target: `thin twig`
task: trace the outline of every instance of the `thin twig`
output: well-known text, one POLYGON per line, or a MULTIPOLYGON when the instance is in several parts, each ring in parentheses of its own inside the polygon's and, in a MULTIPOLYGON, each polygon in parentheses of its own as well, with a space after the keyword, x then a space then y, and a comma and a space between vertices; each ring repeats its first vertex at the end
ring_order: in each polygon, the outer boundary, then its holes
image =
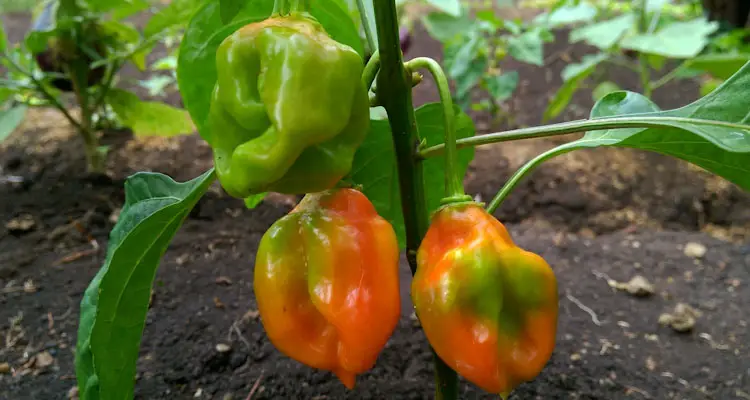
POLYGON ((256 380, 250 392, 246 398, 244 399, 247 400, 251 400, 253 396, 258 389, 261 381, 264 376, 264 370, 261 370, 261 374, 259 376, 256 380))
POLYGON ((595 325, 599 326, 604 325, 599 319, 596 313, 590 308, 586 306, 576 298, 571 295, 570 293, 566 293, 566 298, 572 302, 576 305, 582 310, 590 315, 592 320, 595 325))
POLYGON ((240 330, 238 325, 240 321, 241 320, 235 320, 232 324, 230 328, 230 330, 228 334, 228 340, 232 342, 232 334, 233 332, 237 335, 239 339, 246 347, 249 351, 251 348, 251 346, 248 340, 242 335, 241 330, 240 330))

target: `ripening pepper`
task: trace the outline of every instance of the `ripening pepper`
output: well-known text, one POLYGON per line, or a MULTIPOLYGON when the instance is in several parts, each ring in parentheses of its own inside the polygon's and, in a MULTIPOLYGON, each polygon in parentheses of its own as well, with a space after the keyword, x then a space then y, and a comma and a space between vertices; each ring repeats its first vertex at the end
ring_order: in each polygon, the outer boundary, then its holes
POLYGON ((486 391, 506 395, 516 386, 537 376, 551 356, 555 343, 558 308, 557 284, 553 271, 541 257, 516 246, 503 225, 476 203, 447 205, 436 212, 417 254, 418 267, 412 285, 412 296, 416 311, 427 338, 441 359, 457 372, 486 391))
POLYGON ((255 263, 254 289, 263 326, 271 342, 283 353, 311 367, 333 371, 348 388, 353 388, 356 375, 370 369, 395 328, 400 315, 400 301, 398 271, 399 253, 396 235, 391 225, 377 213, 370 201, 359 190, 341 189, 306 195, 292 212, 274 223, 261 240, 255 263))
POLYGON ((220 183, 230 195, 241 198, 268 191, 292 194, 302 194, 330 189, 350 171, 354 153, 366 136, 369 125, 369 106, 367 94, 361 79, 363 61, 359 54, 350 47, 333 40, 313 18, 304 14, 293 14, 289 16, 271 18, 244 26, 223 41, 216 52, 217 80, 212 96, 205 137, 213 150, 216 169, 220 183))

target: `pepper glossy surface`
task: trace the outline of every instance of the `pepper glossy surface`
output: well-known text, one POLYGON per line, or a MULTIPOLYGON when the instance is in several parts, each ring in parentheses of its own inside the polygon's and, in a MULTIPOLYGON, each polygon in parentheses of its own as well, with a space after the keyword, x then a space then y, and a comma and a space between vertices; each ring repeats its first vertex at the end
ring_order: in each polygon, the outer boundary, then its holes
POLYGON ((353 388, 356 375, 373 367, 379 353, 393 332, 400 315, 400 301, 398 271, 399 253, 396 235, 391 225, 378 215, 370 201, 361 193, 353 189, 341 189, 307 195, 292 212, 272 225, 262 238, 256 259, 254 288, 263 325, 270 340, 283 353, 311 367, 333 371, 347 387, 353 388))
POLYGON ((418 251, 418 268, 412 284, 412 298, 422 326, 429 341, 439 356, 458 373, 488 392, 506 394, 521 383, 532 379, 539 374, 551 356, 555 343, 558 308, 557 284, 553 271, 540 256, 516 247, 503 224, 474 203, 445 206, 434 215, 429 229, 418 251))
POLYGON ((363 61, 355 50, 332 39, 316 21, 306 14, 293 14, 288 16, 271 18, 244 26, 223 41, 216 53, 217 82, 213 91, 206 130, 202 134, 212 148, 219 182, 230 195, 241 198, 268 191, 295 194, 314 192, 330 189, 350 170, 354 154, 366 135, 369 127, 369 107, 367 94, 361 79, 363 61))

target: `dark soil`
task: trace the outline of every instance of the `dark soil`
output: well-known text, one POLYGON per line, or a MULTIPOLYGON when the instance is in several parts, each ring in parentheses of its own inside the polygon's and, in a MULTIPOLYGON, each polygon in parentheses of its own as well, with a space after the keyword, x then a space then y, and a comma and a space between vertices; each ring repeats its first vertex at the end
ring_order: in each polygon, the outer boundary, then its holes
MULTIPOLYGON (((508 200, 497 214, 506 221, 518 245, 541 254, 553 267, 559 280, 560 316, 557 347, 550 363, 536 380, 520 386, 511 399, 750 399, 750 309, 744 305, 750 303, 750 198, 733 186, 683 163, 653 154, 613 149, 571 153, 540 168, 508 200), (659 316, 683 302, 700 311, 693 331, 681 334, 658 324, 659 316), (639 273, 655 285, 656 294, 642 299, 612 288, 606 279, 625 282, 639 273), (684 247, 692 241, 708 249, 702 258, 685 255, 684 247)), ((23 127, 0 147, 0 366, 8 362, 11 371, 0 373, 0 399, 61 399, 74 387, 73 356, 81 295, 103 261, 107 237, 123 201, 122 180, 136 170, 156 170, 185 181, 211 166, 210 151, 196 135, 170 139, 133 139, 113 133, 104 138, 113 147, 107 177, 86 177, 78 139, 53 110, 34 110, 23 127)), ((255 311, 251 273, 257 243, 268 226, 290 209, 288 199, 276 195, 252 211, 214 187, 191 215, 168 250, 159 271, 141 349, 136 394, 137 399, 246 399, 253 392, 252 399, 433 398, 432 365, 428 345, 412 314, 408 299, 409 271, 402 262, 403 319, 374 369, 359 377, 356 389, 348 392, 330 373, 312 370, 281 355, 267 340, 255 311), (215 346, 220 343, 230 345, 230 352, 218 353, 215 346)), ((486 115, 474 115, 481 132, 538 122, 541 111, 557 84, 566 56, 576 60, 589 49, 559 41, 549 47, 550 62, 546 69, 517 65, 523 84, 510 106, 516 121, 490 122, 486 115)), ((523 161, 559 142, 558 138, 480 148, 467 180, 468 191, 486 200, 523 161)), ((656 92, 656 101, 664 108, 680 106, 697 97, 696 87, 688 83, 656 92)), ((439 46, 419 31, 409 56, 439 55, 439 46)), ((565 119, 582 118, 576 110, 591 107, 590 91, 582 91, 565 119)), ((627 88, 638 89, 629 73, 615 71, 610 79, 627 88)), ((429 81, 416 89, 417 104, 435 99, 429 81)), ((467 384, 463 384, 461 398, 494 398, 467 384)))

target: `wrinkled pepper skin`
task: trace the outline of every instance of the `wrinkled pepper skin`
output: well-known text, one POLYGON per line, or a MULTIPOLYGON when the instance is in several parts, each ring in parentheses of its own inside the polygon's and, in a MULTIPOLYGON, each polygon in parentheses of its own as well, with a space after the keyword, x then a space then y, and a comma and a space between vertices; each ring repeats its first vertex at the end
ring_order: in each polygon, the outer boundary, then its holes
POLYGON ((263 325, 269 339, 281 351, 290 357, 311 367, 333 371, 348 388, 353 388, 356 375, 370 369, 395 328, 400 316, 400 301, 398 271, 399 253, 396 235, 391 225, 377 213, 370 201, 361 193, 353 189, 341 189, 307 195, 291 213, 274 223, 261 240, 255 264, 254 289, 263 325))
POLYGON ((445 206, 436 212, 417 254, 418 268, 412 283, 412 297, 420 322, 429 341, 439 356, 452 368, 468 380, 489 392, 506 395, 522 382, 531 380, 539 374, 551 356, 555 343, 558 309, 557 283, 553 271, 541 257, 517 247, 502 224, 476 203, 445 206))
POLYGON ((350 171, 354 153, 366 136, 369 125, 369 106, 367 94, 361 79, 363 60, 355 50, 332 39, 315 20, 302 14, 271 18, 244 26, 225 39, 220 45, 216 53, 217 81, 212 96, 205 137, 213 150, 216 169, 220 183, 231 196, 242 198, 255 194, 270 191, 292 194, 303 194, 330 189, 350 171))

